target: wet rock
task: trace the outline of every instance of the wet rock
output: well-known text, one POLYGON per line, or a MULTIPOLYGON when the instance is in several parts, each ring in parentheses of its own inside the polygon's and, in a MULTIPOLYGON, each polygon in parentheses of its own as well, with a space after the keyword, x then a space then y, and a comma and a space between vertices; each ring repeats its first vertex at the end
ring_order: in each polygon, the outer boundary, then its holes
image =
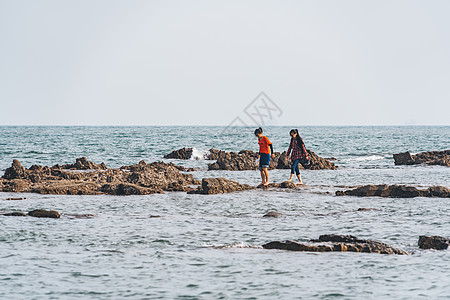
POLYGON ((6 200, 10 201, 23 200, 27 198, 23 197, 17 197, 19 198, 9 197, 11 198, 6 198, 6 200))
POLYGON ((289 181, 285 181, 281 183, 280 186, 282 188, 295 188, 299 187, 294 183, 289 181))
POLYGON ((197 190, 188 192, 194 194, 218 194, 234 192, 247 190, 255 188, 245 184, 241 184, 237 182, 224 178, 203 178, 201 186, 197 190))
POLYGON ((164 158, 171 159, 190 159, 192 155, 193 151, 193 148, 181 148, 183 149, 176 150, 164 156, 164 158))
POLYGON ((35 210, 28 212, 28 215, 33 217, 42 218, 60 218, 60 216, 59 212, 55 211, 40 210, 39 208, 39 210, 35 210))
POLYGON ((414 161, 410 153, 411 152, 405 152, 403 153, 393 154, 394 162, 395 160, 395 165, 410 165, 414 164, 414 161))
MULTIPOLYGON (((82 158, 77 158, 75 163, 73 164, 67 164, 60 167, 60 169, 83 170, 104 170, 108 169, 106 165, 104 163, 98 164, 88 161, 86 157, 80 157, 82 158)), ((58 168, 59 164, 55 166, 51 168, 58 168)))
POLYGON ((418 244, 419 248, 424 249, 428 249, 443 250, 447 249, 450 243, 450 239, 444 237, 436 236, 420 236, 418 242, 418 244))
POLYGON ((9 213, 3 213, 0 215, 5 216, 27 216, 27 214, 22 212, 11 212, 9 213))
POLYGON ((422 164, 433 165, 450 166, 450 150, 446 150, 442 151, 438 151, 424 152, 412 155, 408 152, 395 154, 393 155, 395 163, 395 165, 405 165, 422 164))
POLYGON ((10 167, 6 169, 4 174, 3 177, 5 179, 11 180, 12 179, 19 179, 24 178, 25 174, 25 169, 17 159, 14 159, 12 164, 11 167, 10 167))
POLYGON ((262 245, 263 248, 268 249, 274 249, 294 251, 313 252, 363 252, 368 253, 391 254, 407 255, 407 253, 400 249, 394 248, 384 243, 371 240, 365 240, 349 235, 321 235, 318 240, 312 240, 308 243, 301 243, 297 241, 275 241, 262 245))
POLYGON ((277 218, 283 215, 281 214, 283 213, 281 213, 274 211, 270 211, 264 215, 263 216, 263 217, 268 218, 277 218))
POLYGON ((154 188, 148 188, 140 186, 133 184, 125 184, 122 183, 118 184, 106 184, 101 187, 101 191, 107 194, 114 195, 122 195, 120 196, 129 195, 144 195, 158 193, 163 193, 162 189, 154 188))
POLYGON ((365 185, 351 190, 343 191, 337 191, 335 196, 342 196, 346 195, 364 197, 378 196, 381 197, 403 198, 424 197, 435 197, 450 198, 450 189, 440 186, 434 186, 429 188, 425 190, 417 189, 416 187, 401 185, 365 185))

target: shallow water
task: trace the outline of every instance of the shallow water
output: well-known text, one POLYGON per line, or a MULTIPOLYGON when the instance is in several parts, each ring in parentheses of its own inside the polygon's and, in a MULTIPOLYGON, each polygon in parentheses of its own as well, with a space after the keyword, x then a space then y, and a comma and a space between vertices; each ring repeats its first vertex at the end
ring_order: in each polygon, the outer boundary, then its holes
MULTIPOLYGON (((306 127, 301 130, 307 147, 324 157, 337 157, 338 171, 302 171, 307 186, 297 191, 251 191, 221 195, 189 195, 180 192, 142 196, 70 196, 0 193, 0 211, 27 211, 39 208, 57 210, 64 214, 60 220, 19 217, 0 217, 0 299, 149 299, 162 297, 172 299, 251 299, 296 298, 343 299, 364 297, 374 299, 446 298, 450 289, 450 255, 448 251, 422 251, 417 248, 418 235, 449 235, 450 206, 447 199, 424 198, 402 199, 335 197, 334 192, 342 185, 393 183, 421 186, 438 185, 450 186, 450 169, 437 166, 394 166, 392 154, 408 150, 412 152, 450 149, 450 127, 306 127), (413 253, 405 256, 352 253, 297 253, 262 249, 260 245, 269 241, 291 239, 306 241, 325 233, 350 234, 363 238, 378 240, 413 253), (284 213, 280 219, 266 219, 261 216, 271 209, 284 213), (93 218, 73 218, 70 214, 95 214, 93 218), (380 209, 376 211, 355 211, 360 207, 380 209), (2 201, 9 197, 26 197, 17 201, 2 201)), ((256 142, 250 130, 236 134, 222 135, 221 128, 205 127, 0 127, 0 169, 4 170, 17 157, 27 168, 32 164, 50 165, 73 162, 79 156, 114 167, 134 163, 144 158, 147 162, 162 159, 162 155, 184 146, 193 146, 202 151, 212 147, 227 150, 256 149, 256 142)), ((221 176, 251 184, 258 184, 259 174, 255 171, 206 171, 207 161, 174 161, 203 170, 193 173, 197 178, 221 176)), ((287 148, 289 127, 271 127, 266 131, 278 152, 287 148)), ((289 170, 275 170, 270 172, 272 181, 286 180, 289 170)))

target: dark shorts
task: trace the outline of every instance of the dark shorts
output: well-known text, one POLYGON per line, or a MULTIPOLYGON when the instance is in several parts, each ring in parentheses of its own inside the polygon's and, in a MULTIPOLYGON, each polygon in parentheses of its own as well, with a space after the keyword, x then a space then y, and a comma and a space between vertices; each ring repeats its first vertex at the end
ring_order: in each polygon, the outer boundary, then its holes
POLYGON ((268 168, 269 166, 270 158, 271 160, 270 154, 260 153, 259 170, 262 170, 264 168, 268 168))

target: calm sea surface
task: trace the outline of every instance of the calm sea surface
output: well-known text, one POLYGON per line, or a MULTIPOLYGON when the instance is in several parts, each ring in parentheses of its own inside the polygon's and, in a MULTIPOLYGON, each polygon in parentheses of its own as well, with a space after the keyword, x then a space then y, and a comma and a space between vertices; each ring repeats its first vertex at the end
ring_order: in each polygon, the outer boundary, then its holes
MULTIPOLYGON (((252 191, 220 195, 189 195, 180 192, 141 196, 71 196, 0 193, 0 211, 27 211, 38 208, 56 210, 66 214, 95 214, 94 218, 77 220, 64 215, 60 220, 13 217, 0 217, 0 299, 152 299, 157 298, 180 299, 289 299, 293 298, 344 299, 383 299, 448 298, 450 294, 450 251, 422 251, 417 248, 418 235, 435 235, 450 236, 450 200, 427 198, 402 199, 335 197, 334 192, 342 185, 379 184, 405 184, 423 187, 434 185, 450 186, 450 168, 438 166, 395 166, 391 154, 405 151, 416 152, 450 149, 450 127, 403 126, 399 127, 303 127, 299 129, 307 147, 322 157, 335 157, 340 170, 302 171, 302 177, 307 186, 295 191, 252 191), (305 241, 326 233, 348 234, 384 242, 412 253, 407 256, 349 253, 297 253, 262 249, 260 245, 269 241, 291 239, 305 241), (275 219, 261 218, 269 210, 281 211, 285 216, 275 219), (360 207, 380 209, 376 211, 355 212, 360 207), (27 197, 20 201, 4 201, 9 197, 27 197)), ((0 127, 0 175, 17 158, 26 168, 33 164, 50 165, 74 162, 77 157, 85 156, 96 163, 104 162, 111 168, 143 161, 163 160, 163 155, 182 147, 196 147, 195 154, 199 156, 210 148, 237 151, 244 149, 258 150, 252 128, 242 128, 238 131, 227 131, 220 127, 0 127)), ((207 160, 175 161, 177 164, 198 168, 193 174, 197 178, 222 176, 255 186, 260 180, 258 171, 207 171, 207 160)), ((274 144, 275 152, 287 150, 290 127, 268 127, 265 133, 274 144)), ((271 181, 280 182, 289 178, 289 170, 270 171, 271 181)))

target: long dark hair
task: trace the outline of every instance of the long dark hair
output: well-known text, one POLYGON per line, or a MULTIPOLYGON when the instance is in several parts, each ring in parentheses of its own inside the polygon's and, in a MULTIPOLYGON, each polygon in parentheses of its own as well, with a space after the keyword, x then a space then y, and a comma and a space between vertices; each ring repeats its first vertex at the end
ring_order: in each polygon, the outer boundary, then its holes
POLYGON ((260 126, 259 128, 257 128, 254 132, 255 135, 262 134, 263 130, 260 126))
POLYGON ((299 134, 298 129, 291 129, 290 131, 291 139, 291 143, 294 138, 293 139, 292 134, 297 134, 296 138, 297 144, 300 149, 303 149, 302 145, 304 145, 304 143, 302 139, 299 134))

